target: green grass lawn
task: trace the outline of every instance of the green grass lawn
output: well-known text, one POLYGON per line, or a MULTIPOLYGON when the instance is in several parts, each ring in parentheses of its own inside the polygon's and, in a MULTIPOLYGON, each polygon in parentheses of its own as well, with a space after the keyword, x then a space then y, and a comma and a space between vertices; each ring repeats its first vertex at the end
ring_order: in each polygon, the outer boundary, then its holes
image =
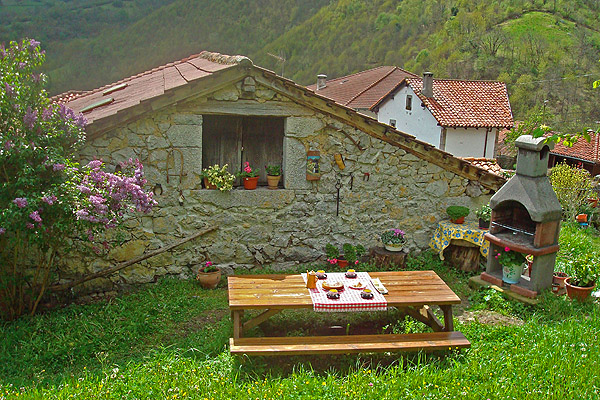
MULTIPOLYGON (((464 301, 455 313, 457 330, 462 331, 472 343, 471 349, 455 353, 396 355, 234 358, 229 355, 226 345, 232 330, 224 285, 213 291, 200 289, 195 282, 167 279, 112 300, 83 306, 74 305, 30 318, 0 324, 0 398, 80 398, 101 399, 178 398, 237 399, 300 398, 337 399, 344 398, 403 399, 407 398, 524 399, 573 397, 583 399, 600 398, 600 314, 598 304, 574 302, 545 293, 538 306, 532 307, 507 300, 493 290, 473 291, 467 285, 468 275, 443 264, 429 252, 411 260, 408 267, 415 269, 434 269, 464 301)), ((424 329, 423 325, 398 313, 340 316, 333 321, 351 332, 367 327, 377 330, 399 332, 418 332, 424 329)), ((249 335, 313 334, 316 327, 326 325, 325 316, 309 312, 280 313, 249 335)), ((592 237, 582 231, 567 228, 560 244, 592 237)), ((598 238, 587 242, 591 250, 599 251, 598 238)))

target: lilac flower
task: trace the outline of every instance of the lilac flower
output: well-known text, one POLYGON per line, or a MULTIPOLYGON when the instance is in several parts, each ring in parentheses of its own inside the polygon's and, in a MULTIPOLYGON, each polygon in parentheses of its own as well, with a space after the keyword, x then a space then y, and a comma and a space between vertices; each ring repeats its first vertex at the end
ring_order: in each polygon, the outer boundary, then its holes
POLYGON ((52 205, 57 199, 58 198, 54 195, 49 195, 51 196, 46 196, 42 197, 42 201, 50 205, 52 205))
POLYGON ((45 121, 49 121, 52 116, 53 111, 52 107, 48 107, 44 109, 42 113, 42 120, 45 121))
POLYGON ((0 227, 0 235, 4 234, 6 231, 6 229, 2 227, 0 227))
POLYGON ((27 64, 24 62, 19 62, 18 65, 19 69, 21 69, 25 68, 27 64))
POLYGON ((32 80, 36 83, 39 83, 41 79, 41 74, 39 73, 32 73, 31 78, 32 76, 32 80))
POLYGON ((98 171, 101 167, 103 163, 102 160, 101 160, 95 159, 97 160, 90 161, 87 165, 87 167, 95 171, 98 171))
POLYGON ((36 222, 41 222, 42 220, 41 216, 39 215, 39 211, 33 211, 29 216, 30 218, 36 222))
POLYGON ((61 171, 65 169, 65 164, 57 163, 56 162, 53 166, 53 171, 61 171))
POLYGON ((26 227, 29 229, 34 229, 34 225, 31 223, 26 223, 26 227))
POLYGON ((14 95, 14 87, 7 83, 5 83, 5 90, 8 96, 10 97, 14 95))
POLYGON ((40 45, 40 42, 33 39, 30 39, 29 44, 29 48, 31 51, 36 50, 34 49, 40 45))
POLYGON ((15 198, 13 201, 13 203, 17 205, 17 207, 22 208, 26 207, 28 203, 26 198, 15 198))
POLYGON ((37 120, 37 110, 32 110, 31 107, 28 107, 26 112, 23 118, 23 121, 26 127, 32 130, 37 120))
POLYGON ((5 150, 9 150, 14 147, 14 146, 13 142, 9 140, 10 141, 7 141, 4 145, 5 150))
POLYGON ((84 115, 82 113, 78 113, 80 114, 75 115, 74 121, 77 126, 82 129, 86 126, 88 122, 84 115))
POLYGON ((85 210, 78 210, 76 213, 77 218, 79 221, 79 219, 83 220, 87 220, 89 216, 89 213, 85 210))
POLYGON ((84 184, 80 184, 82 185, 77 185, 77 189, 81 191, 84 194, 91 194, 92 192, 91 188, 90 188, 84 184))

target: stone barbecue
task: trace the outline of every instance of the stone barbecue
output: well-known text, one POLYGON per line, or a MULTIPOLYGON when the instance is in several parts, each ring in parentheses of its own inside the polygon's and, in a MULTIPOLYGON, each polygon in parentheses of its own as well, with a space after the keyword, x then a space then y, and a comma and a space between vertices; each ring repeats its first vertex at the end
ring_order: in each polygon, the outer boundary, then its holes
MULTIPOLYGON (((548 158, 552 145, 545 143, 545 138, 534 138, 528 134, 518 138, 515 143, 518 150, 516 174, 490 199, 490 206, 492 210, 490 230, 484 237, 490 242, 490 255, 496 254, 506 247, 524 254, 533 256, 533 264, 530 277, 522 276, 518 283, 511 285, 511 290, 532 298, 543 289, 551 286, 557 252, 559 248, 558 241, 562 209, 547 176, 548 158)), ((481 277, 488 282, 498 283, 502 278, 502 267, 494 257, 489 256, 486 271, 481 277)))

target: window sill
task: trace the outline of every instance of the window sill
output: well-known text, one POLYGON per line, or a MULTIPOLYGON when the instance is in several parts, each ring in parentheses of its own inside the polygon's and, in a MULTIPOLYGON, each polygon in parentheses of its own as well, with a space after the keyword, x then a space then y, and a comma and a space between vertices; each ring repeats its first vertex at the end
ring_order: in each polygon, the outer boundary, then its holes
POLYGON ((295 191, 287 189, 278 189, 274 190, 268 189, 265 185, 254 190, 247 190, 242 187, 235 188, 228 192, 222 192, 218 190, 204 189, 192 190, 190 194, 193 198, 203 203, 209 203, 221 208, 247 207, 254 208, 259 208, 280 209, 292 203, 295 198, 295 191))

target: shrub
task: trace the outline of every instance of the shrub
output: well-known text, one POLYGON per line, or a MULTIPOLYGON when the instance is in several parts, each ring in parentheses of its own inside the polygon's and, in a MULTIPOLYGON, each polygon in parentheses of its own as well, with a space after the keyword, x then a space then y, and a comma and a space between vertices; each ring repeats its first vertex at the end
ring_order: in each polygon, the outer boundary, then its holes
POLYGON ((549 178, 553 188, 563 209, 564 217, 571 221, 579 211, 580 208, 585 205, 588 197, 591 193, 593 185, 589 172, 581 168, 573 167, 563 162, 552 168, 549 178))
POLYGON ((77 243, 94 242, 93 250, 99 252, 110 247, 104 232, 119 226, 130 211, 149 212, 155 203, 151 194, 142 190, 145 183, 142 164, 134 160, 121 164, 122 172, 115 174, 104 172, 102 160, 95 160, 83 167, 74 161, 74 153, 84 144, 86 119, 65 106, 51 103, 43 89, 46 77, 38 71, 44 60, 44 54, 36 40, 25 39, 21 43, 11 42, 7 50, 0 46, 0 172, 0 269, 0 303, 4 318, 12 319, 27 312, 33 315, 60 264, 56 261, 61 252, 66 253, 77 243))

